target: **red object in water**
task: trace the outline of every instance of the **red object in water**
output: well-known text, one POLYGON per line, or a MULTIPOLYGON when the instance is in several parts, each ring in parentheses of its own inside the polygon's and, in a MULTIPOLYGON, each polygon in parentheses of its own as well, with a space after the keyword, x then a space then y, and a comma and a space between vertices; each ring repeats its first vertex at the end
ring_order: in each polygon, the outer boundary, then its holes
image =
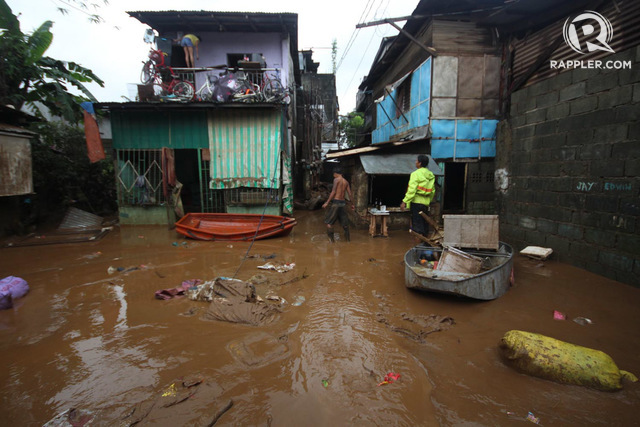
POLYGON ((391 372, 386 375, 385 374, 384 380, 380 383, 377 385, 379 386, 392 383, 399 379, 401 375, 396 373, 391 372))
POLYGON ((566 320, 566 318, 565 314, 559 311, 555 310, 554 310, 553 314, 554 320, 566 320))
POLYGON ((175 224, 177 232, 192 239, 213 241, 217 240, 224 241, 247 241, 287 235, 297 223, 295 218, 273 215, 247 214, 207 213, 188 213, 175 224))

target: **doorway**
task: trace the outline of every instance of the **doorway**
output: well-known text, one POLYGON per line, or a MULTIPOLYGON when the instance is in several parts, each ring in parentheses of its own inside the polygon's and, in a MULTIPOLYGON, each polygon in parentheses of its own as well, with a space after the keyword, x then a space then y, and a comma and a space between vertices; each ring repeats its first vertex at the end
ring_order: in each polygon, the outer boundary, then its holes
POLYGON ((466 170, 466 163, 450 162, 446 162, 445 167, 443 209, 443 213, 456 214, 464 213, 466 170))
POLYGON ((185 213, 194 212, 202 212, 201 187, 199 172, 200 169, 197 149, 175 149, 175 168, 177 180, 183 185, 181 195, 185 213))

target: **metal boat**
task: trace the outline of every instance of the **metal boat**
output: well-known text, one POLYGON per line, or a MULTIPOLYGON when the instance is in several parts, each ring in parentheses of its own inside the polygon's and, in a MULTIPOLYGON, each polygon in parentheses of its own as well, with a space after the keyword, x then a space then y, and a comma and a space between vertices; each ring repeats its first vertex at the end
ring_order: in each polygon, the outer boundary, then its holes
POLYGON ((177 232, 189 238, 200 240, 217 241, 247 241, 287 235, 297 223, 295 218, 273 215, 247 214, 207 213, 188 213, 175 224, 177 232))
POLYGON ((433 258, 438 258, 448 249, 419 245, 410 249, 405 255, 405 284, 408 288, 457 295, 482 300, 492 300, 504 295, 513 281, 512 271, 513 267, 513 248, 504 242, 500 242, 498 251, 465 251, 465 253, 481 259, 481 271, 477 273, 472 273, 461 271, 443 271, 421 264, 421 258, 425 258, 424 254, 433 254, 433 258))

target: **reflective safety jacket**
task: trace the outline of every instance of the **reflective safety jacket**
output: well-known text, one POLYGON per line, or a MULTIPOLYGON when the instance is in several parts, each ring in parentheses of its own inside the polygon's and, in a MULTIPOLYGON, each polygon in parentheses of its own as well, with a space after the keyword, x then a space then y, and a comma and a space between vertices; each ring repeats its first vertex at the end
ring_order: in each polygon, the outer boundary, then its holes
POLYGON ((431 202, 435 194, 435 175, 425 167, 422 167, 411 173, 409 182, 406 194, 403 201, 409 208, 411 203, 419 203, 428 206, 431 202))

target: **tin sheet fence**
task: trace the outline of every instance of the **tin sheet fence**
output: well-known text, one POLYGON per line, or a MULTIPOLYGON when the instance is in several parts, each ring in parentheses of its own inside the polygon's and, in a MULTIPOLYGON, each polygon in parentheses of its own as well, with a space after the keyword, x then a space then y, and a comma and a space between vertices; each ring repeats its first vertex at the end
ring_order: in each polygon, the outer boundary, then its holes
POLYGON ((209 121, 211 160, 211 178, 210 187, 214 189, 224 189, 244 187, 261 188, 279 188, 281 181, 280 158, 280 151, 282 143, 282 114, 276 110, 256 110, 249 113, 242 111, 221 111, 214 116, 210 114, 209 121))

